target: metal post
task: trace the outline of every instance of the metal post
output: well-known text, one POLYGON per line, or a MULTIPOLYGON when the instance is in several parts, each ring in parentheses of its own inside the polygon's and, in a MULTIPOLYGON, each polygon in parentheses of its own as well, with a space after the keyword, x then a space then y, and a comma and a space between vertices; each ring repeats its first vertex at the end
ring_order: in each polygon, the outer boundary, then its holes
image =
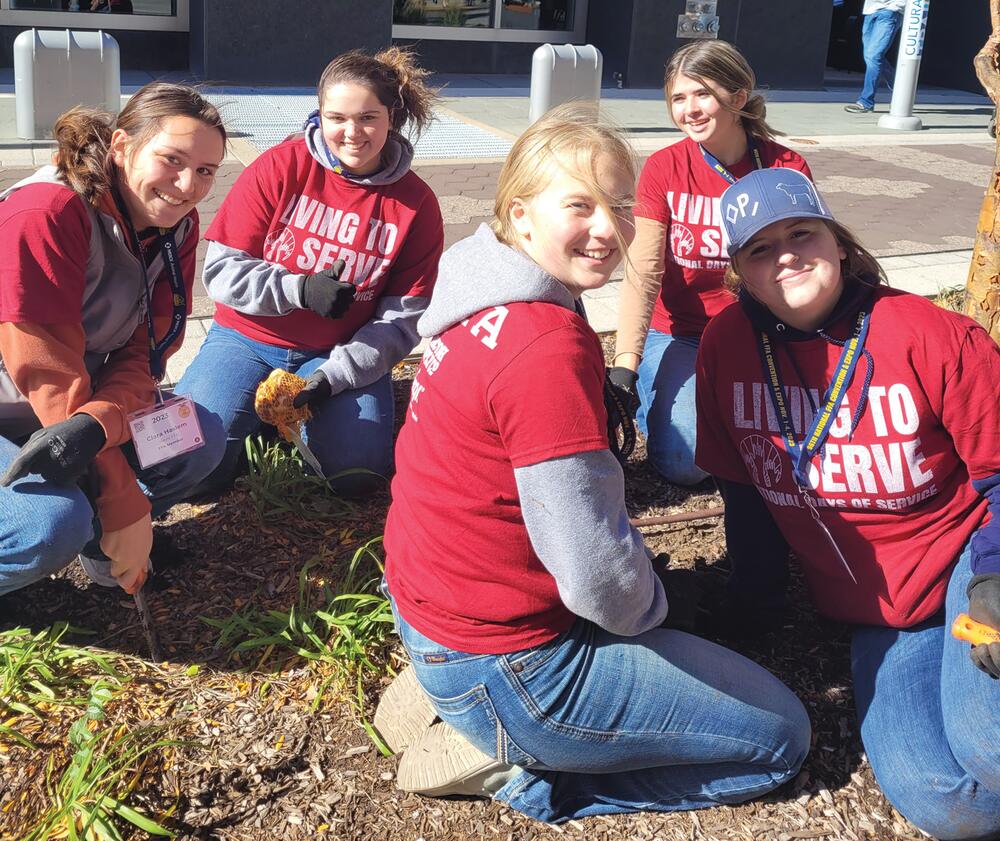
POLYGON ((922 129, 922 123, 919 117, 912 116, 914 105, 930 0, 907 0, 904 15, 894 84, 889 114, 880 116, 878 127, 898 130, 917 131, 922 129))

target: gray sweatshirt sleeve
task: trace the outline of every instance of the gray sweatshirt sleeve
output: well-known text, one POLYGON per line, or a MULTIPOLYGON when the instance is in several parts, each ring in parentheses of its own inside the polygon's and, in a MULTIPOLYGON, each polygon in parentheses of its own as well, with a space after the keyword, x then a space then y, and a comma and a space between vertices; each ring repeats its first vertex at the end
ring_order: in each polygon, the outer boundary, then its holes
POLYGON ((660 581, 654 572, 641 536, 629 523, 624 501, 624 479, 620 465, 609 450, 573 454, 518 468, 514 471, 524 519, 533 548, 544 566, 555 578, 561 600, 570 611, 617 635, 633 636, 660 625, 667 615, 667 599, 660 581))
POLYGON ((421 296, 385 296, 379 301, 375 317, 358 329, 349 342, 333 348, 328 359, 319 368, 331 383, 333 394, 370 385, 392 370, 394 366, 415 348, 419 341, 417 322, 428 306, 430 298, 421 296))
POLYGON ((290 272, 281 266, 264 260, 214 241, 209 241, 203 272, 204 284, 209 295, 213 300, 246 315, 261 316, 279 316, 305 307, 302 297, 303 275, 290 272))

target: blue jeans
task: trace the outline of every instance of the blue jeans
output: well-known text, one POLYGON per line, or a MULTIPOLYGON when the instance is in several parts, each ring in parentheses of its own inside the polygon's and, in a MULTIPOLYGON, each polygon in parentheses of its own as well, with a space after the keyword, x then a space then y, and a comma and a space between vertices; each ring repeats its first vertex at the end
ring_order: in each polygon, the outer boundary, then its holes
MULTIPOLYGON (((263 426, 254 409, 254 396, 258 385, 277 367, 308 378, 329 356, 328 351, 288 349, 252 340, 231 329, 213 323, 203 345, 177 385, 176 393, 187 395, 220 416, 227 433, 226 451, 221 463, 199 488, 200 492, 215 490, 228 484, 235 477, 246 437, 258 432, 263 426)), ((304 438, 328 477, 353 468, 368 470, 384 478, 391 468, 394 407, 390 374, 368 386, 335 394, 325 401, 306 424, 304 438)), ((366 492, 384 484, 383 480, 364 474, 352 474, 331 479, 332 486, 340 493, 351 495, 366 492)))
POLYGON ((869 109, 874 107, 876 93, 880 79, 884 78, 890 87, 894 76, 892 65, 885 57, 902 23, 903 13, 882 9, 864 17, 862 32, 863 55, 866 67, 862 90, 858 99, 858 103, 869 109))
POLYGON ((695 379, 695 364, 700 336, 673 336, 649 329, 638 371, 638 393, 641 400, 636 422, 646 439, 648 460, 665 479, 673 484, 689 486, 703 481, 708 475, 695 464, 696 425, 695 379))
POLYGON ((974 667, 968 655, 969 645, 952 637, 948 629, 957 614, 968 610, 967 585, 972 576, 968 546, 958 560, 950 581, 944 611, 916 627, 903 630, 880 627, 861 627, 854 632, 852 643, 852 670, 863 744, 879 785, 893 805, 914 824, 940 840, 1000 838, 1000 685, 974 667))
MULTIPOLYGON (((58 571, 69 564, 99 532, 92 505, 82 490, 76 486, 61 487, 45 481, 36 474, 29 474, 5 488, 0 488, 0 595, 16 590, 58 571)), ((225 449, 225 432, 219 419, 199 404, 196 408, 205 443, 203 447, 145 469, 140 470, 131 441, 121 446, 151 504, 153 516, 158 516, 183 499, 219 464, 225 449)), ((0 436, 0 472, 5 471, 21 447, 9 440, 0 436)))
POLYGON ((396 612, 397 626, 417 676, 440 716, 485 753, 524 769, 494 796, 537 820, 556 823, 592 815, 642 811, 676 811, 742 802, 767 793, 795 776, 810 747, 810 723, 802 704, 777 678, 744 657, 710 642, 675 630, 656 629, 632 638, 616 636, 580 618, 570 630, 547 644, 506 655, 469 654, 451 650, 421 635, 396 612))

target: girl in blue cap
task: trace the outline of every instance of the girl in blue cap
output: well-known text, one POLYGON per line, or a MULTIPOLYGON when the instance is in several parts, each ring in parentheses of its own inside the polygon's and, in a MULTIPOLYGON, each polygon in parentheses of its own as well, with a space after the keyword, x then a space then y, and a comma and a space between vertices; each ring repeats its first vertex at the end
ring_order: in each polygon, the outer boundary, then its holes
POLYGON ((740 300, 707 326, 697 363, 698 465, 718 478, 725 499, 728 551, 733 567, 727 594, 728 619, 744 633, 780 618, 784 604, 789 550, 797 557, 814 605, 824 616, 853 624, 852 657, 855 696, 865 751, 887 797, 913 824, 941 839, 986 838, 1000 832, 1000 697, 1000 644, 967 647, 949 635, 950 624, 960 612, 1000 628, 1000 449, 1000 351, 981 326, 915 295, 889 289, 877 261, 834 219, 810 180, 791 170, 765 170, 748 175, 724 192, 720 208, 732 262, 726 278, 740 300))

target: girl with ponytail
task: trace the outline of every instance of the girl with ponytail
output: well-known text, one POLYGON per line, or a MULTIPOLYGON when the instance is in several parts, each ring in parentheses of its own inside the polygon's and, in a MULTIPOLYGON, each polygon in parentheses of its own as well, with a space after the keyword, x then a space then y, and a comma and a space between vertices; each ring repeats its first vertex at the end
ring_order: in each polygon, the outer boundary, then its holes
POLYGON ((707 476, 694 462, 696 420, 694 378, 695 358, 702 332, 710 319, 736 299, 722 285, 729 262, 718 209, 720 196, 733 181, 758 168, 787 167, 811 174, 803 157, 775 142, 776 132, 766 123, 763 97, 754 93, 755 75, 746 60, 734 46, 721 40, 691 42, 674 53, 665 70, 665 95, 672 120, 686 137, 649 157, 642 171, 637 188, 636 237, 629 252, 620 304, 617 342, 610 382, 627 393, 625 403, 638 406, 637 422, 646 439, 648 459, 668 481, 682 485, 695 485, 707 476))
POLYGON ((154 81, 137 92, 117 117, 95 109, 75 108, 60 117, 53 128, 58 147, 53 162, 0 194, 0 471, 0 530, 6 535, 0 554, 0 596, 65 567, 77 554, 93 580, 136 592, 146 577, 152 540, 151 515, 162 513, 196 486, 220 461, 225 441, 220 423, 196 404, 182 403, 190 427, 196 414, 201 433, 190 448, 167 446, 153 454, 136 447, 128 425, 131 414, 158 407, 161 397, 155 386, 171 353, 180 346, 191 300, 199 227, 196 205, 207 195, 224 155, 226 134, 217 110, 191 87, 154 81))
POLYGON ((378 486, 392 463, 393 404, 390 372, 419 342, 416 325, 429 300, 443 246, 443 225, 438 203, 430 188, 410 169, 414 149, 403 132, 408 123, 417 133, 429 124, 434 94, 423 81, 426 74, 406 51, 393 47, 373 55, 356 50, 337 56, 324 70, 318 85, 318 109, 309 116, 302 131, 263 153, 239 178, 210 226, 203 283, 216 304, 215 319, 204 344, 177 387, 221 416, 228 433, 227 451, 221 465, 203 486, 207 490, 226 484, 236 475, 244 439, 262 426, 253 409, 255 387, 278 367, 304 377, 307 383, 294 402, 312 410, 305 428, 310 447, 333 486, 342 493, 359 494, 378 486))

